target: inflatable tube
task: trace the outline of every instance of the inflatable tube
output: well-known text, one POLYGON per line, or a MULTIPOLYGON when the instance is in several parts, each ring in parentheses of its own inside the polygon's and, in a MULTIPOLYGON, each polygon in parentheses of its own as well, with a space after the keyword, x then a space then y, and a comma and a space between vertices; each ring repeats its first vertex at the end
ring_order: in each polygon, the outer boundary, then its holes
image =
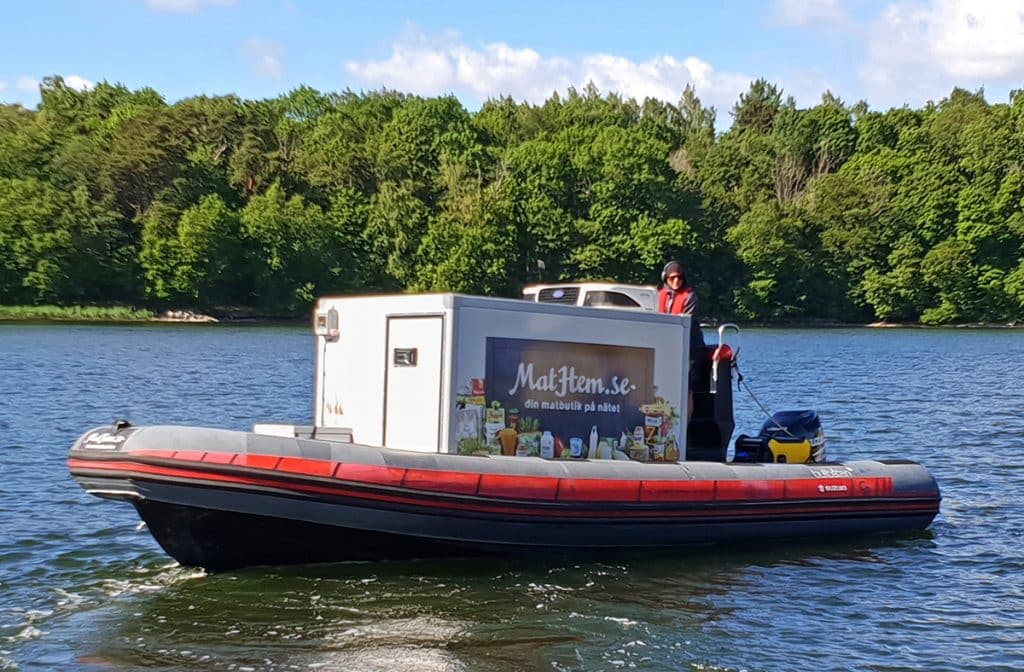
POLYGON ((731 542, 909 532, 926 528, 938 512, 941 498, 935 479, 920 465, 907 461, 789 464, 690 462, 658 464, 602 460, 560 460, 409 452, 349 443, 268 436, 245 432, 178 426, 133 427, 123 424, 86 432, 72 447, 68 463, 73 477, 92 495, 131 502, 165 551, 182 564, 216 570, 252 565, 493 553, 569 553, 686 546, 731 542))

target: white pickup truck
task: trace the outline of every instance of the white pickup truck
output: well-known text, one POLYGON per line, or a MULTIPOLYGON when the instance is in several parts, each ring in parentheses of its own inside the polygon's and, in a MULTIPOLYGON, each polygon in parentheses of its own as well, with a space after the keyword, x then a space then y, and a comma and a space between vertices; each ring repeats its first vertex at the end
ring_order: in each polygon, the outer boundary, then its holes
POLYGON ((658 291, 656 287, 603 282, 581 282, 577 283, 539 284, 527 286, 523 290, 523 299, 532 302, 555 303, 591 307, 640 310, 650 312, 657 312, 658 291))

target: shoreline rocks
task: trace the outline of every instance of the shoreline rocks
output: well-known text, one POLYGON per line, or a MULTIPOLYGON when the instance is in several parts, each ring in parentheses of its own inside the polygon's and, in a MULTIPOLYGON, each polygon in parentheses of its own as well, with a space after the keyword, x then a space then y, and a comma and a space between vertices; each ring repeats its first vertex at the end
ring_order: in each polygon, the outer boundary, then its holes
POLYGON ((154 318, 155 321, 168 322, 208 323, 215 323, 220 321, 209 315, 201 314, 185 310, 167 310, 154 318))

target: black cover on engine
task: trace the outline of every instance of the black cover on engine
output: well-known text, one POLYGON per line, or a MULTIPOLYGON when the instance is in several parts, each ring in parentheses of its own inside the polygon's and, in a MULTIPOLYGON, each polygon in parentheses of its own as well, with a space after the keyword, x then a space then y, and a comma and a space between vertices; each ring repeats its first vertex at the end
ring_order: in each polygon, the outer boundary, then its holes
POLYGON ((733 462, 776 462, 769 443, 772 439, 787 444, 808 442, 812 457, 809 461, 822 461, 824 457, 824 437, 820 419, 815 409, 782 411, 775 413, 763 425, 758 435, 753 437, 742 434, 735 440, 733 462))
POLYGON ((777 412, 768 420, 764 423, 759 434, 760 437, 781 439, 788 438, 813 440, 822 427, 819 416, 815 410, 790 410, 777 412))

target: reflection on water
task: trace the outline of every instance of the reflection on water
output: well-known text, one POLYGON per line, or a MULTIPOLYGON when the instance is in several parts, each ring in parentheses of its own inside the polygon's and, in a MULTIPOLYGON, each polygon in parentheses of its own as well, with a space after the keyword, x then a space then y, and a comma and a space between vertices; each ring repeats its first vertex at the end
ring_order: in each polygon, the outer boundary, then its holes
MULTIPOLYGON (((96 600, 78 616, 76 658, 80 665, 102 669, 152 668, 224 669, 495 670, 549 668, 568 670, 637 665, 678 666, 698 655, 709 661, 723 660, 716 649, 730 622, 749 618, 742 596, 777 594, 782 586, 793 587, 786 574, 800 569, 845 566, 851 569, 885 562, 883 553, 928 541, 901 539, 874 543, 783 546, 757 551, 717 551, 694 557, 679 553, 629 554, 582 563, 510 561, 490 558, 424 562, 342 564, 284 568, 255 568, 231 574, 207 575, 173 566, 143 572, 133 580, 101 583, 108 602, 96 600)), ((825 599, 837 585, 803 586, 795 586, 809 600, 825 599)))
MULTIPOLYGON (((746 331, 740 365, 756 394, 773 410, 815 407, 822 416, 830 455, 837 458, 909 458, 923 462, 935 473, 943 492, 942 512, 927 533, 834 542, 626 554, 588 558, 478 559, 261 568, 214 576, 178 567, 161 552, 130 507, 88 497, 67 477, 66 451, 80 431, 122 416, 140 425, 171 422, 243 429, 256 421, 310 422, 312 345, 305 328, 35 327, 0 325, 0 465, 6 478, 0 500, 0 670, 531 670, 1022 669, 1024 658, 1024 557, 1021 553, 1024 500, 1017 485, 1024 473, 1024 367, 1006 366, 1007 353, 1022 352, 1020 332, 932 331, 746 331)), ((745 392, 736 394, 737 431, 756 432, 764 416, 745 392)))

